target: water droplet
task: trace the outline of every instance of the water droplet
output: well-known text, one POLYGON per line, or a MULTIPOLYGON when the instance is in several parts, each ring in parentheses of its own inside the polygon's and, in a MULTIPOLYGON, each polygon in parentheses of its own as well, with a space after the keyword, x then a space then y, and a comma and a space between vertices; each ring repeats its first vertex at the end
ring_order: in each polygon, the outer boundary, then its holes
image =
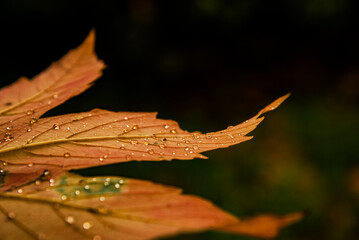
POLYGON ((20 194, 23 193, 23 190, 21 188, 16 191, 20 194))
POLYGON ((27 132, 31 132, 32 130, 33 129, 29 128, 28 127, 27 132))
POLYGON ((74 217, 70 215, 68 216, 66 216, 65 221, 69 224, 73 224, 75 221, 74 217))
POLYGON ((53 179, 51 179, 49 180, 50 186, 54 186, 55 184, 55 180, 53 179))
POLYGON ((99 200, 102 202, 106 201, 105 200, 105 197, 104 196, 100 196, 99 200))
POLYGON ((58 97, 58 94, 54 94, 53 97, 55 99, 59 98, 58 97))
POLYGON ((131 155, 128 154, 124 157, 126 157, 126 160, 130 160, 131 159, 131 155))
POLYGON ((120 184, 118 183, 117 183, 113 186, 117 189, 120 188, 120 184))
POLYGON ((195 150, 198 150, 200 148, 197 146, 193 146, 194 151, 195 150))
POLYGON ((7 215, 7 217, 11 220, 15 218, 16 216, 14 212, 9 212, 7 215))
POLYGON ((47 104, 49 105, 53 102, 50 101, 48 101, 47 104))
POLYGON ((136 140, 131 140, 130 143, 133 144, 138 144, 138 141, 136 140))
POLYGON ((95 235, 93 238, 93 240, 102 240, 102 237, 99 235, 95 235))
POLYGON ((134 130, 136 130, 140 127, 137 125, 133 125, 132 128, 134 130))
POLYGON ((103 157, 100 157, 99 160, 100 161, 102 162, 104 160, 103 157))
POLYGON ((166 124, 164 127, 166 129, 168 129, 170 126, 166 124))
POLYGON ((128 120, 128 117, 124 117, 124 120, 128 120))
POLYGON ((66 152, 68 153, 64 153, 64 157, 67 158, 71 157, 70 156, 70 153, 66 152))
POLYGON ((185 143, 189 144, 191 142, 189 140, 185 140, 185 143))
POLYGON ((56 130, 58 130, 60 128, 59 124, 55 123, 52 128, 56 130))
POLYGON ((41 183, 41 181, 40 180, 36 180, 35 183, 35 185, 40 185, 41 183))
POLYGON ((43 174, 41 175, 46 176, 50 174, 50 171, 48 170, 44 170, 43 174))
POLYGON ((83 224, 83 228, 86 230, 88 230, 93 227, 93 223, 90 221, 85 221, 83 224))
POLYGON ((128 133, 128 130, 127 129, 123 129, 123 133, 128 133))
POLYGON ((38 122, 39 121, 35 118, 31 118, 29 121, 29 124, 32 125, 38 122))
POLYGON ((28 110, 26 113, 28 116, 34 114, 35 111, 33 110, 28 110))
POLYGON ((89 185, 85 185, 84 188, 85 190, 89 190, 90 188, 90 186, 89 185))
POLYGON ((4 138, 5 142, 10 141, 14 138, 13 137, 10 133, 5 133, 4 138))
POLYGON ((68 130, 70 130, 70 127, 65 128, 68 130))
POLYGON ((118 184, 124 184, 124 180, 122 179, 121 178, 118 182, 120 183, 118 184))
POLYGON ((26 143, 27 144, 31 144, 33 141, 33 139, 28 139, 26 143))
POLYGON ((175 134, 177 133, 176 129, 172 129, 170 132, 170 133, 175 134))
POLYGON ((62 195, 61 197, 61 201, 62 199, 63 201, 67 200, 67 196, 66 195, 62 195))
POLYGON ((183 149, 186 151, 189 151, 190 148, 187 146, 183 149))
POLYGON ((28 163, 27 165, 28 167, 32 167, 33 165, 33 163, 28 163))
POLYGON ((163 149, 167 146, 166 145, 162 143, 158 145, 160 146, 159 147, 162 149, 163 149))
POLYGON ((228 134, 229 137, 233 139, 235 138, 232 134, 228 134))
POLYGON ((105 155, 104 154, 103 159, 107 159, 107 157, 109 156, 105 155))
POLYGON ((80 190, 75 190, 75 194, 76 196, 80 195, 81 191, 80 193, 80 190))
POLYGON ((105 181, 104 184, 104 186, 109 186, 110 184, 110 182, 109 181, 105 181))
POLYGON ((6 126, 6 130, 8 130, 12 129, 12 126, 8 126, 7 128, 6 126))
POLYGON ((122 145, 120 148, 120 150, 124 150, 125 149, 122 145))
POLYGON ((146 151, 150 154, 154 154, 154 150, 153 149, 149 149, 146 151))

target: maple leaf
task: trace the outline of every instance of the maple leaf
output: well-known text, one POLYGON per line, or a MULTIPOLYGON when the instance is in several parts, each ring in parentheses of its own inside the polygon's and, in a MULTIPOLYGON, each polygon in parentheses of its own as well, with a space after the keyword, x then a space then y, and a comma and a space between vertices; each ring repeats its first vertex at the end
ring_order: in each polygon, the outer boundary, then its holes
POLYGON ((0 188, 0 216, 7 221, 0 226, 0 233, 8 239, 63 239, 73 234, 78 235, 77 239, 111 239, 120 237, 124 239, 146 239, 178 233, 211 229, 263 237, 274 237, 280 228, 298 220, 303 217, 301 213, 283 216, 264 215, 243 222, 219 209, 208 202, 197 197, 182 195, 178 189, 159 185, 144 181, 114 177, 85 178, 67 173, 68 170, 129 161, 152 161, 178 159, 185 160, 196 158, 207 158, 201 152, 230 146, 251 139, 248 135, 263 119, 261 115, 278 107, 289 95, 279 98, 260 111, 257 115, 240 124, 221 131, 204 134, 197 132, 192 133, 182 130, 175 121, 157 119, 155 113, 123 112, 114 112, 98 109, 87 112, 40 118, 47 111, 88 88, 94 80, 100 76, 104 65, 94 54, 94 32, 92 31, 82 45, 70 52, 43 72, 30 81, 22 78, 10 86, 0 90, 0 188), (41 218, 49 217, 46 225, 41 224, 41 218))
POLYGON ((7 219, 2 224, 0 228, 0 236, 5 236, 5 240, 20 239, 101 239, 144 240, 186 232, 194 232, 209 229, 261 237, 275 237, 280 228, 297 221, 302 218, 302 213, 296 213, 281 217, 270 215, 259 216, 246 220, 241 220, 221 210, 208 201, 194 196, 182 195, 180 189, 156 184, 146 181, 116 177, 89 177, 85 178, 74 174, 65 173, 57 178, 46 181, 39 181, 23 188, 19 191, 8 192, 0 195, 0 217, 7 219))

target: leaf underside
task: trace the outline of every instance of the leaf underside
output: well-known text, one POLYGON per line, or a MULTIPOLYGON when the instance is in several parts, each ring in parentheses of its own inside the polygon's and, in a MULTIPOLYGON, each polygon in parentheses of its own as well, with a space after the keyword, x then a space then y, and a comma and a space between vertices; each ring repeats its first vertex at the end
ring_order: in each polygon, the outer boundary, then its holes
POLYGON ((246 220, 240 220, 216 207, 211 203, 198 197, 187 195, 182 195, 179 189, 144 181, 119 177, 104 177, 86 178, 73 174, 66 173, 55 179, 43 179, 25 187, 20 190, 0 194, 0 235, 5 236, 5 240, 22 239, 109 239, 135 240, 152 239, 156 237, 172 235, 182 232, 195 232, 210 229, 240 234, 264 237, 274 237, 280 228, 297 221, 302 218, 302 213, 296 213, 284 216, 263 215, 246 220))
POLYGON ((240 124, 221 131, 204 134, 197 132, 192 133, 182 130, 175 121, 156 119, 156 113, 126 112, 114 112, 98 109, 87 112, 40 118, 47 111, 87 89, 102 73, 104 66, 103 62, 98 60, 94 52, 94 31, 91 32, 82 45, 67 54, 31 80, 21 78, 13 84, 0 90, 0 233, 1 239, 11 240, 16 239, 125 239, 149 239, 181 233, 199 231, 211 229, 239 234, 244 234, 266 238, 276 236, 280 228, 302 219, 302 213, 295 213, 283 216, 263 215, 246 220, 241 220, 219 209, 209 202, 200 198, 181 194, 179 189, 139 180, 116 177, 104 177, 86 178, 68 173, 68 170, 84 168, 107 164, 131 161, 187 160, 198 158, 207 158, 200 153, 207 151, 231 146, 253 138, 247 135, 264 119, 261 115, 278 107, 290 94, 279 98, 260 111, 257 115, 240 124))

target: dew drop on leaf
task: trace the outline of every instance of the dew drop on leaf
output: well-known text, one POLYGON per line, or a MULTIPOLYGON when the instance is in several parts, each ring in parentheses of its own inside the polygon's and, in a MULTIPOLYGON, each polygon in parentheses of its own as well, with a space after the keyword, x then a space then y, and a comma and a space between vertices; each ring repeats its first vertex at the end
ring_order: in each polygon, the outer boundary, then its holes
POLYGON ((14 212, 9 212, 7 215, 7 217, 11 220, 15 218, 16 216, 14 212))
POLYGON ((59 98, 58 97, 58 94, 54 94, 53 97, 55 99, 59 98))
POLYGON ((27 132, 31 132, 32 130, 33 129, 29 128, 28 127, 27 132))
POLYGON ((85 185, 84 188, 85 190, 89 190, 90 188, 90 186, 89 185, 85 185))
POLYGON ((32 167, 33 165, 33 163, 28 163, 27 165, 28 167, 32 167))
POLYGON ((75 221, 74 217, 70 215, 68 216, 66 216, 65 221, 69 224, 73 224, 75 221))
POLYGON ((12 135, 9 133, 5 133, 4 138, 5 142, 10 141, 13 139, 13 135, 12 135))
POLYGON ((137 125, 133 125, 132 128, 134 130, 136 130, 140 127, 137 125))
POLYGON ((102 202, 106 201, 105 200, 105 197, 104 196, 100 196, 99 200, 102 202))
POLYGON ((131 140, 131 142, 130 140, 131 144, 138 144, 138 141, 136 140, 131 140))
POLYGON ((120 187, 120 184, 118 183, 117 183, 113 186, 117 189, 121 188, 120 187))
POLYGON ((83 224, 83 228, 86 230, 88 230, 93 227, 93 223, 89 221, 85 221, 83 224))
POLYGON ((50 171, 48 170, 44 170, 43 174, 41 175, 46 176, 50 174, 50 171))
POLYGON ((170 132, 170 133, 175 134, 177 133, 176 129, 172 129, 170 132))
POLYGON ((61 200, 65 200, 63 201, 67 200, 67 196, 66 195, 62 195, 61 198, 61 200))
POLYGON ((80 195, 80 190, 75 190, 75 194, 76 196, 80 195))
POLYGON ((66 152, 65 154, 64 152, 64 157, 67 158, 69 158, 71 156, 70 153, 66 152))
POLYGON ((93 240, 102 240, 102 237, 99 235, 95 235, 93 238, 93 240))
POLYGON ((189 151, 189 147, 187 145, 184 149, 185 151, 189 151))
POLYGON ((58 130, 60 128, 59 125, 60 124, 55 123, 52 128, 56 130, 58 130))
POLYGON ((154 150, 153 149, 149 149, 146 151, 150 154, 154 154, 154 150))
POLYGON ((32 125, 38 122, 39 121, 35 118, 31 118, 29 121, 29 124, 32 125))
POLYGON ((28 110, 26 113, 28 116, 34 114, 34 110, 28 110))
POLYGON ((17 191, 19 194, 23 193, 23 190, 22 189, 18 189, 17 191))

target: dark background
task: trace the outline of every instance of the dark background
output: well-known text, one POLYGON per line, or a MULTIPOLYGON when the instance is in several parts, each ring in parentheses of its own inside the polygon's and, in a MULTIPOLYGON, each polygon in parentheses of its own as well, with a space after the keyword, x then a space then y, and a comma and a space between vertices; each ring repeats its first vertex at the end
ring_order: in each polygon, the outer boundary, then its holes
MULTIPOLYGON (((159 117, 177 120, 185 130, 216 131, 245 120, 276 98, 289 92, 293 95, 275 112, 267 114, 267 118, 254 133, 255 139, 237 146, 206 153, 210 160, 129 163, 80 171, 87 175, 119 175, 139 178, 182 187, 185 192, 207 198, 223 208, 239 216, 247 216, 259 213, 283 213, 307 209, 310 214, 305 220, 284 230, 278 239, 356 239, 359 235, 359 126, 359 28, 358 0, 318 0, 266 1, 252 0, 230 1, 225 0, 165 1, 144 0, 136 1, 13 0, 0 2, 0 86, 6 86, 22 75, 32 77, 47 67, 50 63, 81 43, 92 27, 97 31, 96 51, 108 66, 103 75, 89 91, 51 111, 47 115, 91 110, 98 107, 116 111, 159 111, 159 117)), ((246 237, 211 232, 175 237, 169 239, 251 239, 246 237)))

